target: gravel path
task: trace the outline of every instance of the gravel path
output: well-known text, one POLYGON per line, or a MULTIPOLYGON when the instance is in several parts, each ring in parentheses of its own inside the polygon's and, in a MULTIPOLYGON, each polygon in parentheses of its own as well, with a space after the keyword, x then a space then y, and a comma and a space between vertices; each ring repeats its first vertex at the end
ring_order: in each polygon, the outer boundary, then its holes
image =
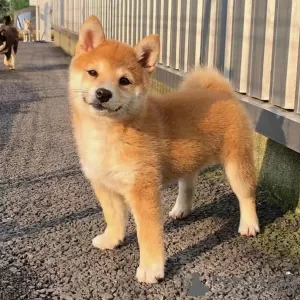
POLYGON ((191 215, 183 221, 172 221, 166 217, 174 202, 177 191, 177 186, 166 187, 163 194, 165 205, 165 240, 168 257, 166 265, 166 279, 161 283, 150 286, 140 284, 135 281, 135 272, 138 262, 138 248, 134 225, 131 218, 125 242, 119 248, 112 251, 102 251, 92 248, 91 239, 105 228, 102 213, 88 183, 81 173, 71 131, 66 91, 69 59, 62 51, 51 44, 41 43, 21 44, 17 60, 17 71, 5 70, 1 57, 0 74, 0 266, 0 300, 36 299, 71 300, 96 299, 187 299, 241 299, 300 299, 299 250, 299 218, 292 215, 284 216, 280 209, 267 203, 269 195, 266 191, 258 190, 258 210, 264 232, 255 239, 241 238, 237 234, 239 212, 236 199, 219 170, 211 170, 199 176, 194 209, 191 215))

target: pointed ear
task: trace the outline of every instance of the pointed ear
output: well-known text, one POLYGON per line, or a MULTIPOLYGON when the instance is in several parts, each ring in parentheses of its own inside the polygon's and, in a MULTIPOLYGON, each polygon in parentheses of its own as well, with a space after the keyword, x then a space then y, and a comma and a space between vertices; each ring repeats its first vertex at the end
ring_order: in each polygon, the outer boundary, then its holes
POLYGON ((138 61, 141 65, 144 68, 150 73, 154 71, 155 67, 160 51, 160 40, 158 35, 149 35, 138 43, 134 48, 137 56, 138 61))
POLYGON ((102 25, 99 19, 95 16, 90 16, 84 23, 81 28, 79 35, 79 39, 77 44, 76 47, 76 55, 93 50, 97 47, 105 40, 105 36, 102 25))

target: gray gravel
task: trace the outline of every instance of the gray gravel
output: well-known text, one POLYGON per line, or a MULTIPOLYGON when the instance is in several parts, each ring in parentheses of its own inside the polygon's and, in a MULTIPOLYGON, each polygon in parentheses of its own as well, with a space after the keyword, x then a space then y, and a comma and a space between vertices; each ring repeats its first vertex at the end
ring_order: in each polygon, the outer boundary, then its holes
POLYGON ((220 172, 214 170, 199 176, 194 209, 191 215, 182 221, 168 220, 167 213, 176 199, 177 187, 171 186, 164 189, 163 196, 165 203, 165 242, 168 255, 165 280, 158 284, 150 286, 137 283, 134 277, 138 262, 138 248, 134 225, 131 218, 125 242, 114 251, 102 251, 92 248, 91 239, 105 228, 103 216, 89 185, 81 173, 71 131, 67 99, 67 82, 69 57, 51 44, 37 43, 21 44, 17 60, 17 71, 8 71, 0 64, 0 286, 0 300, 34 299, 80 299, 187 299, 200 299, 186 296, 193 280, 197 282, 190 290, 191 294, 199 292, 200 280, 207 293, 201 299, 300 299, 300 281, 298 260, 286 251, 280 246, 292 239, 282 242, 278 234, 264 244, 266 233, 285 226, 299 242, 299 218, 287 222, 280 209, 267 203, 268 193, 258 189, 258 212, 265 232, 255 239, 240 238, 237 234, 239 212, 236 199, 220 172))

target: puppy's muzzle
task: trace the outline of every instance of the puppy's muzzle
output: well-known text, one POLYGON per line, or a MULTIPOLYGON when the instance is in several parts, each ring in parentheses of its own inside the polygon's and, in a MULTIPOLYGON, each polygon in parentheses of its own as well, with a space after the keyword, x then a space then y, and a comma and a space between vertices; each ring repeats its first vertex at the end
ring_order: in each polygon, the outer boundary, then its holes
POLYGON ((103 88, 98 88, 95 93, 95 97, 90 105, 92 105, 95 109, 102 110, 106 109, 106 110, 113 111, 117 111, 119 108, 115 110, 115 109, 112 110, 112 109, 103 104, 107 102, 111 99, 113 95, 111 91, 108 90, 103 88))
POLYGON ((112 97, 112 92, 108 90, 103 88, 98 88, 100 89, 97 89, 95 93, 96 93, 96 98, 100 103, 104 103, 109 101, 112 97))

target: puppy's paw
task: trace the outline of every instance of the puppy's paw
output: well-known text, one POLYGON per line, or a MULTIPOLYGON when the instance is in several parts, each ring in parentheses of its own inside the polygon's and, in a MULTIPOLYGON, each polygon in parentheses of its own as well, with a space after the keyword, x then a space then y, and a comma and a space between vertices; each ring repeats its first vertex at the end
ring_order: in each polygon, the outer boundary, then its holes
POLYGON ((156 283, 162 279, 164 278, 164 264, 154 264, 147 268, 146 268, 139 266, 137 270, 136 275, 137 280, 141 283, 147 283, 149 284, 156 283))
POLYGON ((114 249, 120 242, 120 240, 115 238, 112 238, 107 232, 103 232, 105 233, 98 235, 92 240, 92 244, 93 246, 102 250, 109 249, 114 249))
POLYGON ((173 218, 174 219, 180 219, 186 217, 191 211, 191 207, 182 205, 179 205, 175 204, 175 205, 171 211, 169 213, 169 217, 173 218))
POLYGON ((244 218, 241 218, 238 232, 242 235, 247 236, 256 236, 256 234, 260 232, 258 218, 257 220, 257 216, 255 216, 253 217, 248 219, 244 218))

